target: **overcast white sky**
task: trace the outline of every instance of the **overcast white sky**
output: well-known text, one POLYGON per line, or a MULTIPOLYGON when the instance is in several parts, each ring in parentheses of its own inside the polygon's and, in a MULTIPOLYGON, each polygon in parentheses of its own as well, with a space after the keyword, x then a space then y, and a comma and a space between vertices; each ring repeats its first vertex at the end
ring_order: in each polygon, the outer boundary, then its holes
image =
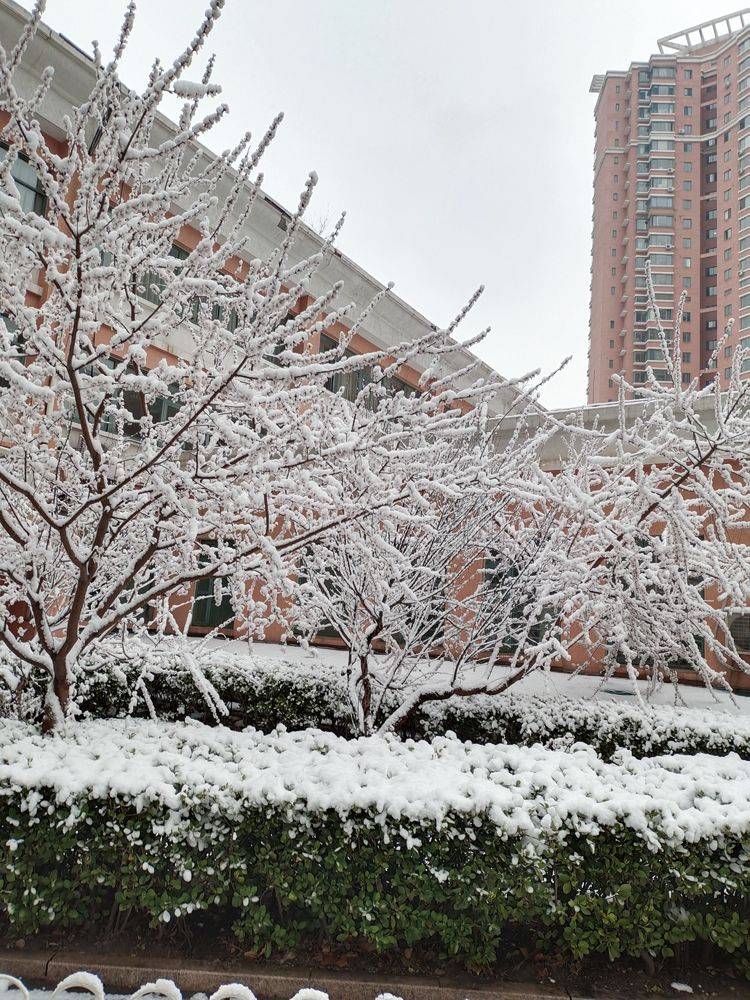
MULTIPOLYGON (((543 401, 554 407, 585 401, 589 284, 594 96, 588 93, 591 75, 647 58, 659 37, 736 9, 734 0, 726 8, 701 0, 539 0, 535 3, 475 0, 229 0, 208 48, 217 55, 217 80, 233 113, 210 144, 219 151, 248 128, 259 134, 279 109, 286 115, 280 135, 264 161, 265 190, 284 204, 292 206, 310 168, 321 178, 310 221, 334 218, 344 207, 349 213, 340 248, 381 280, 395 280, 397 293, 435 322, 444 325, 479 283, 487 288, 466 332, 491 324, 492 331, 477 352, 503 374, 514 376, 534 368, 551 369, 570 353, 573 362, 549 385, 543 401)), ((170 63, 197 23, 207 0, 139 0, 136 27, 123 75, 127 84, 139 87, 155 54, 170 63)), ((117 0, 48 0, 45 21, 89 52, 94 37, 107 53, 117 30, 124 4, 117 0)))

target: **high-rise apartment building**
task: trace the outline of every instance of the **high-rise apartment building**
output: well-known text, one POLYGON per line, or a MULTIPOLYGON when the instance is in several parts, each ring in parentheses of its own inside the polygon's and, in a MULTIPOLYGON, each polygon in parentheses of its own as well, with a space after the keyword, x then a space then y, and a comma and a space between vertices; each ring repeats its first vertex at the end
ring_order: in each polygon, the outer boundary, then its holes
POLYGON ((635 386, 645 381, 648 366, 660 380, 669 378, 647 300, 646 263, 650 261, 656 299, 665 327, 671 332, 681 292, 687 292, 680 347, 683 381, 717 379, 726 384, 738 345, 750 346, 750 8, 658 40, 659 52, 644 62, 633 62, 627 70, 609 71, 592 79, 591 91, 597 94, 595 143, 588 393, 589 403, 607 402, 617 397, 615 374, 621 373, 635 386), (715 353, 729 318, 735 320, 731 334, 715 353))

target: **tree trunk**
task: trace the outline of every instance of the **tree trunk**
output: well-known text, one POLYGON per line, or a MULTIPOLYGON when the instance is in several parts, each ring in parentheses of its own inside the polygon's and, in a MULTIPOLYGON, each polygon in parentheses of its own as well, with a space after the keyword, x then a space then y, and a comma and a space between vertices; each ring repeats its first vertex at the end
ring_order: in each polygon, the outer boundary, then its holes
POLYGON ((59 656, 53 662, 53 675, 47 690, 42 727, 42 733, 50 733, 59 727, 67 715, 70 702, 70 686, 69 671, 66 656, 59 656))
POLYGON ((371 717, 372 707, 372 686, 369 672, 368 655, 364 654, 360 656, 360 675, 362 687, 361 704, 362 719, 364 735, 371 735, 373 726, 371 717))

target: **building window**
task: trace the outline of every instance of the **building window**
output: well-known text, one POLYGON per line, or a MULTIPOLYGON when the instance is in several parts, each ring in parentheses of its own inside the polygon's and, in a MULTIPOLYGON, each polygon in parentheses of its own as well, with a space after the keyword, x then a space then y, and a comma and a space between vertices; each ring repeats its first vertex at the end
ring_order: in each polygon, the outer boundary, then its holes
MULTIPOLYGON (((158 305, 161 300, 161 294, 165 286, 164 279, 151 270, 146 270, 140 279, 136 289, 138 295, 150 302, 158 305)), ((190 253, 186 250, 174 243, 170 251, 170 256, 183 260, 187 258, 190 253)))
MULTIPOLYGON (((229 579, 225 577, 211 577, 196 582, 193 604, 192 626, 202 629, 209 629, 222 627, 227 630, 233 630, 235 615, 230 596, 226 591, 229 579), (216 591, 221 586, 220 602, 216 604, 216 591)), ((210 541, 203 541, 203 547, 214 548, 217 543, 210 541)), ((200 558, 203 565, 210 561, 210 557, 207 553, 200 558)))
POLYGON ((750 615, 744 614, 738 614, 731 617, 729 625, 730 634, 739 653, 750 653, 750 615))
MULTIPOLYGON (((24 365, 28 356, 22 335, 18 333, 18 328, 14 321, 6 314, 0 314, 0 321, 2 321, 11 337, 11 352, 4 357, 9 361, 14 360, 24 365)), ((0 386, 8 388, 10 383, 5 377, 0 377, 0 386)))
MULTIPOLYGON (((11 175, 18 191, 21 207, 24 212, 45 215, 47 202, 36 172, 23 154, 17 154, 11 171, 11 175)), ((7 145, 0 143, 0 163, 4 160, 8 149, 7 145)))

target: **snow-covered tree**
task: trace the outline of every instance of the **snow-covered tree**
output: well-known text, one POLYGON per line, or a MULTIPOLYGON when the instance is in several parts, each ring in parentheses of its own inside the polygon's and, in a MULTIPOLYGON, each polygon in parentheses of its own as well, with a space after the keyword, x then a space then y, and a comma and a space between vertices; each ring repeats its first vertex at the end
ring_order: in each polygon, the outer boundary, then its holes
POLYGON ((659 379, 649 369, 646 383, 633 387, 622 381, 618 420, 613 428, 576 418, 565 421, 537 409, 537 432, 526 427, 528 410, 505 421, 493 452, 482 457, 447 456, 440 478, 444 491, 354 523, 308 550, 302 564, 304 607, 317 609, 310 620, 334 631, 348 651, 351 710, 362 732, 401 726, 425 702, 480 694, 500 695, 533 671, 574 660, 581 670, 596 662, 605 677, 624 667, 632 679, 677 680, 677 669, 692 668, 706 685, 727 688, 726 670, 748 670, 731 633, 732 616, 747 612, 750 595, 750 383, 742 378, 747 350, 735 350, 730 389, 721 393, 717 384, 683 383, 681 368, 681 303, 673 336, 660 324, 651 286, 652 301, 668 377, 659 379), (479 464, 484 472, 480 479, 466 473, 479 464), (636 390, 637 400, 626 404, 626 392, 636 390))
POLYGON ((546 571, 557 562, 552 552, 560 531, 552 505, 541 502, 539 452, 547 437, 542 431, 523 440, 520 435, 501 454, 493 454, 489 437, 460 452, 446 439, 433 449, 437 479, 400 504, 357 520, 309 546, 300 560, 299 619, 309 622, 310 635, 334 635, 348 651, 349 696, 353 719, 363 733, 401 727, 421 703, 483 689, 499 661, 524 664, 526 670, 550 664, 562 649, 545 624, 552 619, 547 604, 547 589, 556 587, 557 578, 546 571))
POLYGON ((706 685, 728 688, 725 671, 750 669, 737 648, 731 629, 734 616, 747 614, 750 601, 750 383, 744 376, 750 352, 732 340, 732 320, 709 361, 710 372, 728 344, 733 356, 729 386, 720 391, 718 379, 701 386, 700 379, 682 380, 682 321, 685 293, 679 301, 674 330, 667 331, 660 319, 649 268, 646 280, 666 377, 658 378, 650 367, 644 384, 631 385, 621 378, 618 426, 612 431, 579 428, 568 438, 571 447, 560 476, 548 485, 565 524, 566 545, 559 550, 559 608, 571 637, 581 643, 587 654, 602 660, 606 674, 624 666, 632 678, 647 677, 655 684, 665 677, 676 682, 676 668, 692 668, 706 685), (625 403, 628 392, 637 396, 638 403, 625 403))
MULTIPOLYGON (((262 182, 255 170, 281 119, 254 145, 246 134, 233 150, 210 158, 199 144, 228 111, 223 104, 200 112, 221 90, 212 80, 212 59, 197 83, 185 78, 224 5, 213 0, 193 39, 170 66, 155 62, 142 92, 127 89, 117 75, 135 16, 130 5, 111 60, 105 64, 95 50, 95 81, 88 99, 63 121, 63 142, 47 141, 36 117, 52 83, 52 69, 44 70, 36 93, 22 98, 13 76, 38 26, 44 4, 39 2, 13 51, 0 50, 0 111, 8 117, 0 136, 7 147, 0 168, 0 374, 0 642, 28 671, 43 671, 49 678, 46 724, 52 727, 70 710, 76 667, 84 650, 119 631, 141 628, 183 634, 190 625, 194 595, 249 631, 260 631, 293 586, 290 567, 301 549, 336 527, 404 501, 435 479, 434 442, 447 435, 455 442, 483 436, 483 396, 494 389, 465 377, 463 395, 438 374, 456 324, 384 352, 351 358, 344 349, 368 314, 347 319, 349 332, 335 348, 318 349, 320 335, 352 311, 340 305, 340 286, 313 298, 308 281, 330 252, 329 240, 312 257, 296 260, 293 247, 316 182, 311 174, 281 244, 265 259, 254 259, 243 232, 262 182), (420 396, 393 390, 396 371, 418 358, 423 375, 420 396), (366 373, 354 405, 322 389, 355 371, 366 373), (167 94, 183 101, 178 123, 170 128, 159 110, 167 94), (24 170, 36 178, 33 204, 19 185, 24 170), (41 301, 32 300, 26 289, 42 285, 41 301), (344 456, 349 472, 345 482, 338 469, 344 456)), ((186 646, 184 655, 211 697, 186 646)))

